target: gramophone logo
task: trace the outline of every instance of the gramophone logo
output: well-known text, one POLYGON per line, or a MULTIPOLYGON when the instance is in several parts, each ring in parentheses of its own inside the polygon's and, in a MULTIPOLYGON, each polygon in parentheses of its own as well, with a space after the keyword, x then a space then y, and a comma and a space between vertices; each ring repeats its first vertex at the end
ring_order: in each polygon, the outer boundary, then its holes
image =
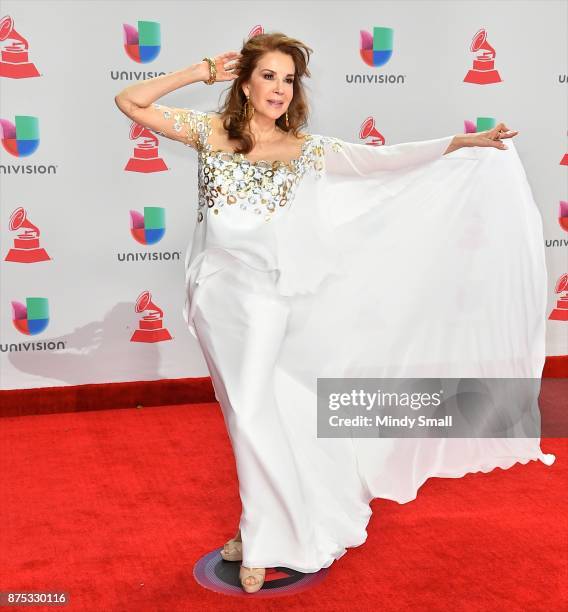
POLYGON ((0 118, 0 129, 3 147, 7 152, 16 157, 24 157, 33 154, 37 149, 39 145, 39 122, 38 117, 15 115, 15 125, 10 121, 0 118))
POLYGON ((144 214, 134 210, 130 210, 130 230, 134 239, 141 244, 146 245, 151 245, 155 244, 161 240, 165 233, 165 209, 162 207, 144 206, 144 214))
POLYGON ((384 145, 385 143, 385 139, 383 135, 376 129, 375 124, 375 120, 372 116, 368 116, 363 122, 360 128, 359 137, 362 140, 368 140, 364 144, 373 146, 384 145))
POLYGON ((148 129, 132 121, 130 128, 129 136, 130 140, 137 141, 135 146, 133 155, 125 166, 124 170, 129 171, 145 173, 152 173, 167 170, 168 168, 162 158, 159 157, 158 150, 158 137, 148 129))
POLYGON ((391 58, 393 51, 393 28, 373 26, 373 34, 364 30, 360 30, 360 56, 367 65, 373 67, 379 67, 385 65, 391 58))
POLYGON ((496 54, 495 50, 487 41, 487 32, 485 28, 481 28, 474 36, 470 45, 470 52, 478 53, 473 61, 473 67, 469 70, 464 79, 464 82, 485 85, 503 81, 494 66, 494 62, 496 54))
POLYGON ((149 312, 139 320, 138 329, 135 330, 130 340, 132 342, 154 343, 173 339, 171 335, 167 329, 163 327, 163 310, 153 303, 150 291, 144 291, 138 296, 134 310, 138 313, 149 312))
POLYGON ((127 24, 123 24, 124 42, 124 47, 127 54, 131 59, 139 63, 148 63, 156 59, 160 52, 161 48, 161 38, 160 23, 151 21, 137 21, 138 31, 134 26, 127 24))
POLYGON ((477 117, 476 122, 469 120, 464 120, 464 127, 465 133, 476 133, 493 129, 496 125, 496 120, 492 117, 477 117))
POLYGON ((14 239, 14 244, 5 258, 5 261, 21 263, 32 263, 51 260, 44 248, 40 248, 39 239, 40 231, 38 227, 31 223, 27 217, 27 213, 23 207, 19 207, 12 212, 9 222, 9 230, 14 231, 21 230, 14 239))
POLYGON ((264 29, 262 25, 258 24, 257 24, 250 30, 247 36, 247 39, 253 38, 254 36, 259 35, 264 33, 264 29))
POLYGON ((561 295, 557 301, 556 306, 552 311, 548 320, 568 321, 568 273, 564 273, 558 280, 555 286, 555 293, 561 295))
POLYGON ((15 327, 20 333, 28 335, 36 335, 42 332, 47 328, 49 321, 49 312, 48 299, 41 297, 26 297, 26 304, 16 301, 12 301, 12 320, 15 327))
POLYGON ((563 165, 568 166, 568 153, 567 153, 561 158, 560 165, 563 165))
POLYGON ((560 227, 565 231, 568 232, 568 201, 560 201, 559 206, 559 215, 558 219, 560 227))
POLYGON ((0 21, 0 43, 6 42, 0 49, 0 77, 15 78, 27 78, 41 76, 33 63, 29 62, 28 53, 28 41, 14 29, 14 24, 13 19, 9 16, 4 16, 0 21))

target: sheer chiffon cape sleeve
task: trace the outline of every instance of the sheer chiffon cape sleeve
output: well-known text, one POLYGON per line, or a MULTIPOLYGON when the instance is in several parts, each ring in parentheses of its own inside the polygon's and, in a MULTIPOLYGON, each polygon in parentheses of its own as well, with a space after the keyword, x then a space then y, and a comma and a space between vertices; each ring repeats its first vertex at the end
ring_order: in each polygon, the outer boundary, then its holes
MULTIPOLYGON (((341 249, 343 233, 357 230, 348 223, 367 211, 372 218, 380 214, 384 204, 415 182, 420 180, 423 170, 442 157, 453 136, 430 140, 378 147, 349 143, 333 137, 318 136, 312 153, 314 168, 303 177, 291 208, 275 227, 278 248, 279 276, 279 290, 284 295, 316 292, 323 279, 352 264, 341 249)), ((365 230, 359 237, 362 242, 375 239, 365 230)))
MULTIPOLYGON (((276 228, 279 268, 278 291, 291 299, 293 316, 283 358, 291 369, 310 360, 310 346, 314 347, 312 376, 317 369, 318 376, 435 376, 540 377, 544 366, 547 280, 541 218, 514 143, 508 139, 508 149, 470 147, 444 155, 452 136, 383 148, 348 143, 335 138, 323 138, 320 170, 305 176, 289 211, 276 228)), ((309 368, 298 368, 297 377, 309 376, 309 368)))

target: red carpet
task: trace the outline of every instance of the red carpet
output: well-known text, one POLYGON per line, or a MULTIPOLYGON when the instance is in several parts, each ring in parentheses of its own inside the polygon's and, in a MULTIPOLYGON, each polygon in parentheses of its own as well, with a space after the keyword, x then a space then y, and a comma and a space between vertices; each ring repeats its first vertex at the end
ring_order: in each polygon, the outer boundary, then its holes
MULTIPOLYGON (((209 376, 189 378, 74 385, 22 389, 0 390, 0 417, 51 414, 62 412, 76 412, 90 410, 112 409, 145 406, 160 406, 168 404, 203 403, 214 402, 215 397, 211 380, 209 376)), ((568 356, 547 356, 543 371, 542 378, 549 381, 555 379, 568 379, 568 356)))
POLYGON ((385 500, 374 500, 367 542, 333 564, 325 580, 308 591, 280 599, 255 601, 218 595, 199 586, 192 576, 194 561, 235 534, 240 509, 234 465, 220 410, 216 404, 196 404, 154 408, 111 410, 2 418, 1 451, 2 528, 0 538, 0 590, 69 591, 71 602, 65 610, 108 611, 266 610, 289 609, 337 611, 368 608, 384 610, 535 611, 559 610, 566 601, 568 568, 567 439, 543 440, 543 450, 558 455, 552 468, 535 462, 454 479, 431 479, 422 486, 415 501, 402 505, 385 500))

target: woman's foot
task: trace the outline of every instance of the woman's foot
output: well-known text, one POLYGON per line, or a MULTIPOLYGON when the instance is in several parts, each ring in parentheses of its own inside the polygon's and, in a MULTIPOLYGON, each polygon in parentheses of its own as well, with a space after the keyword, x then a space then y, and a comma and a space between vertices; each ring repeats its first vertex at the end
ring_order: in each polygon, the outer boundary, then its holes
POLYGON ((243 589, 248 593, 254 593, 261 589, 264 583, 265 575, 265 568, 250 568, 242 565, 240 566, 239 577, 243 589))
POLYGON ((221 552, 221 556, 224 560, 229 561, 242 561, 242 544, 240 528, 235 537, 226 542, 221 552))

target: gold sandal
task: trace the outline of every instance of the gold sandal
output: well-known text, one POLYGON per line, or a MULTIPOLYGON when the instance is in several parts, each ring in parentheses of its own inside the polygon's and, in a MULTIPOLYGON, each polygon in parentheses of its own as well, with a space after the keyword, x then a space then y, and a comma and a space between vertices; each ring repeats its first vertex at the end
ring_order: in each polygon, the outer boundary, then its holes
POLYGON ((242 561, 242 542, 237 540, 233 538, 224 544, 223 550, 220 552, 222 558, 227 561, 242 561))
POLYGON ((249 568, 245 566, 241 565, 239 572, 239 578, 242 586, 246 593, 253 593, 259 591, 262 587, 264 583, 265 577, 265 568, 249 568), (254 584, 245 584, 245 579, 253 577, 256 581, 254 584))

